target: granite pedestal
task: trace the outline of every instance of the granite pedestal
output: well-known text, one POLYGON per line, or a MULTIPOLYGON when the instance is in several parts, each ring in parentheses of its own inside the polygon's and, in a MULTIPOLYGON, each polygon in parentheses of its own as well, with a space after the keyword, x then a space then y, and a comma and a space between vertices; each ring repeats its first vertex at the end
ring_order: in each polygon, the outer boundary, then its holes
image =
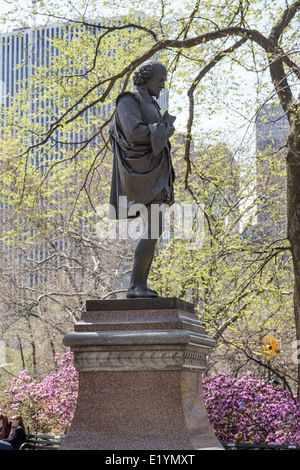
POLYGON ((204 404, 202 388, 202 372, 206 366, 207 355, 214 346, 214 340, 206 334, 195 313, 193 305, 175 298, 155 298, 153 299, 127 299, 88 301, 81 319, 74 327, 74 331, 65 336, 64 342, 74 353, 75 366, 79 372, 79 392, 76 410, 71 426, 61 449, 70 450, 172 450, 222 449, 209 423, 204 404))

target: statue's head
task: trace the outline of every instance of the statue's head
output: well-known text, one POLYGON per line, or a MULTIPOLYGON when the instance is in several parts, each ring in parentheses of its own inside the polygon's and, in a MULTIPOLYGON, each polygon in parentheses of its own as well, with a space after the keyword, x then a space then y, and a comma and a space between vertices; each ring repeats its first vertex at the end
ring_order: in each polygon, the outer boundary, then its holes
POLYGON ((164 87, 167 76, 167 71, 164 65, 157 61, 153 60, 149 60, 142 65, 134 75, 133 82, 135 86, 141 86, 152 96, 156 96, 157 99, 161 91, 164 87))

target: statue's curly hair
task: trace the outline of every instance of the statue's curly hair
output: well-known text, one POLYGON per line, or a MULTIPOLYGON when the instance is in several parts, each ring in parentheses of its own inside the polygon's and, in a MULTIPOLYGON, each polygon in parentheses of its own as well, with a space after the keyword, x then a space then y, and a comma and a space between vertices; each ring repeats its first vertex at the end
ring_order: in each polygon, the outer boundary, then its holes
POLYGON ((154 64, 152 63, 150 64, 145 64, 140 67, 137 72, 134 73, 133 82, 134 85, 137 86, 144 85, 150 79, 154 72, 154 64))
POLYGON ((133 84, 136 86, 144 85, 155 73, 155 70, 162 69, 166 70, 165 66, 158 61, 154 59, 151 59, 146 62, 134 73, 133 80, 133 84))

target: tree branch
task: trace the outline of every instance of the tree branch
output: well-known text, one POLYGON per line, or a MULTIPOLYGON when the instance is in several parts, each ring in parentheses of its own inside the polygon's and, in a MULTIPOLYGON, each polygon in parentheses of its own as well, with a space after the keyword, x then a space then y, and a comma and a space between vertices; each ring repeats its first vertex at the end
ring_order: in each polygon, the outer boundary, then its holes
POLYGON ((300 9, 300 0, 296 0, 293 4, 286 8, 281 18, 272 29, 269 38, 270 40, 276 42, 274 43, 278 43, 280 37, 283 33, 286 28, 300 9))

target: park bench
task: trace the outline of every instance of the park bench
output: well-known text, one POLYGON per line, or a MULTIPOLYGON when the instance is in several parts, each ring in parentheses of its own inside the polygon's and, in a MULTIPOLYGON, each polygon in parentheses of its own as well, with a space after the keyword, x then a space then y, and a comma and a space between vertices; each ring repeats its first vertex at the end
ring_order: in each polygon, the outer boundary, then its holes
POLYGON ((53 435, 31 434, 27 434, 26 438, 26 442, 21 445, 19 450, 58 450, 60 446, 64 439, 64 436, 53 435))
POLYGON ((267 444, 253 444, 233 443, 222 443, 223 447, 227 450, 249 450, 253 449, 257 450, 300 450, 300 446, 290 444, 285 445, 267 444))

